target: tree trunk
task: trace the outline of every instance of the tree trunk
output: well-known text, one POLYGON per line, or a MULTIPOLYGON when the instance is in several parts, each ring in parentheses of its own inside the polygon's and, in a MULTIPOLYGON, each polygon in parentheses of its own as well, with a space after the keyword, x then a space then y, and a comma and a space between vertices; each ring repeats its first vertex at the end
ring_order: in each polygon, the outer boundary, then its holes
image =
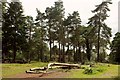
POLYGON ((61 62, 65 62, 65 46, 63 44, 63 53, 62 51, 63 61, 61 62))
POLYGON ((2 61, 4 64, 4 56, 5 58, 4 54, 6 53, 2 52, 2 61))
POLYGON ((38 61, 40 61, 40 54, 38 50, 38 61))
MULTIPOLYGON (((30 34, 29 39, 29 48, 30 50, 31 48, 31 25, 29 29, 30 31, 29 36, 30 34)), ((29 58, 28 60, 29 64, 31 60, 31 53, 29 49, 29 58)))
POLYGON ((90 50, 90 46, 89 39, 86 38, 86 46, 87 50, 86 48, 87 55, 87 59, 90 61, 91 56, 90 53, 91 55, 90 50))
POLYGON ((16 58, 16 42, 14 42, 13 53, 13 62, 15 62, 16 58))
POLYGON ((97 55, 97 61, 99 62, 100 61, 99 56, 100 43, 100 27, 99 25, 98 34, 98 40, 97 45, 98 43, 97 55))
POLYGON ((68 62, 70 62, 70 55, 69 46, 68 44, 67 52, 68 58, 68 62))
POLYGON ((78 43, 79 50, 78 57, 79 55, 78 60, 78 61, 82 63, 82 57, 81 50, 80 43, 78 43))
POLYGON ((76 47, 75 59, 77 61, 74 61, 78 63, 78 59, 79 55, 78 57, 79 52, 78 51, 78 47, 76 45, 75 49, 76 47))
POLYGON ((53 41, 53 48, 54 46, 54 39, 53 41))
POLYGON ((43 62, 43 48, 40 49, 40 54, 41 62, 43 62))
POLYGON ((76 61, 76 57, 75 59, 76 55, 75 46, 73 46, 74 54, 73 58, 74 56, 74 63, 76 61))
POLYGON ((15 62, 16 58, 16 50, 17 52, 16 45, 16 27, 15 29, 14 39, 13 46, 13 62, 15 62))
POLYGON ((50 60, 51 62, 52 58, 51 46, 52 43, 50 39, 50 44, 49 42, 50 48, 50 60))
POLYGON ((61 51, 60 46, 60 41, 59 44, 59 58, 58 62, 61 62, 61 52, 60 49, 61 51))
POLYGON ((56 61, 56 56, 57 58, 56 54, 56 50, 54 49, 55 45, 54 47, 54 41, 53 39, 53 52, 52 52, 54 55, 54 61, 56 61), (54 50, 55 50, 55 51, 54 52, 54 50))
POLYGON ((2 46, 2 61, 4 64, 4 60, 6 56, 6 55, 8 52, 6 44, 4 43, 2 46))
MULTIPOLYGON (((51 47, 52 42, 51 41, 51 24, 49 24, 49 31, 50 37, 49 35, 49 40, 50 52, 50 62, 52 60, 52 56, 51 47)), ((48 22, 51 23, 51 21, 48 22)))
POLYGON ((31 60, 31 56, 30 51, 29 49, 28 60, 29 64, 31 60))

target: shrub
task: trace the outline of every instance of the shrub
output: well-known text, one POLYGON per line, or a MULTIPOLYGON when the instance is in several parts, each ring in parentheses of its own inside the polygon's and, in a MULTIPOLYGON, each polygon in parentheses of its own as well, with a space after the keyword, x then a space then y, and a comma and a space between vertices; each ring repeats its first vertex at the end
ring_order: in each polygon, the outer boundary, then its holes
POLYGON ((99 72, 103 72, 105 70, 102 68, 86 68, 83 73, 86 74, 95 74, 99 72))
POLYGON ((84 74, 92 74, 93 72, 94 71, 90 68, 86 68, 88 69, 85 69, 84 74))
POLYGON ((101 68, 96 70, 99 72, 101 72, 105 71, 101 68))
POLYGON ((85 67, 81 67, 81 69, 85 69, 85 67))

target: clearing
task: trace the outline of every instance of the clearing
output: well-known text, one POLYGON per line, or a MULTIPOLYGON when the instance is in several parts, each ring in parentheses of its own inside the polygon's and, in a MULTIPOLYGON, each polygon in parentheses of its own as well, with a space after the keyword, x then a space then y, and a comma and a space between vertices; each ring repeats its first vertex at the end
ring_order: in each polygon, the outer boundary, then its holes
POLYGON ((118 66, 120 66, 120 65, 111 64, 101 63, 97 64, 97 67, 91 69, 93 69, 93 74, 84 74, 85 69, 88 68, 89 65, 84 65, 80 66, 82 67, 82 69, 78 69, 64 70, 54 70, 46 74, 47 73, 43 74, 42 73, 36 74, 26 74, 25 71, 30 69, 31 68, 38 67, 42 67, 47 65, 48 63, 37 62, 33 62, 30 64, 2 64, 2 77, 5 78, 113 78, 118 76, 118 66), (99 68, 99 72, 98 70, 99 68))

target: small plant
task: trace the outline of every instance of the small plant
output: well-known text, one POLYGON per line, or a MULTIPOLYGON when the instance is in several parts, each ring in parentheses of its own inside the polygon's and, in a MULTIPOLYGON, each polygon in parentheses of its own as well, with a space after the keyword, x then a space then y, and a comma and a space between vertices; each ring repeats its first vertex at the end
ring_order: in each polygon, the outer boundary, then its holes
POLYGON ((92 74, 93 72, 94 71, 90 68, 86 68, 88 69, 85 69, 84 74, 92 74))
POLYGON ((105 66, 100 66, 97 68, 95 69, 99 72, 101 72, 105 71, 105 66))
POLYGON ((81 67, 81 69, 85 69, 85 67, 81 67))
POLYGON ((105 70, 101 69, 97 69, 98 72, 103 72, 105 70))

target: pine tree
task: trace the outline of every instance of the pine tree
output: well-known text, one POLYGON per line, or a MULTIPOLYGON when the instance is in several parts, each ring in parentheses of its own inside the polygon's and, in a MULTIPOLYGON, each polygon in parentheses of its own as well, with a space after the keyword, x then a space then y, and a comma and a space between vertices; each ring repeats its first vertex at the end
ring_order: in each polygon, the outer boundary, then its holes
POLYGON ((92 26, 96 27, 97 31, 98 38, 97 45, 97 60, 99 63, 99 55, 100 43, 100 39, 103 34, 107 41, 108 40, 109 42, 109 38, 111 37, 111 29, 108 27, 107 26, 105 23, 105 19, 106 21, 107 17, 110 17, 107 15, 107 11, 110 11, 109 7, 108 9, 108 4, 112 4, 111 0, 105 0, 107 1, 103 1, 100 5, 96 5, 97 8, 91 12, 95 13, 95 15, 93 17, 89 18, 89 20, 88 24, 91 26, 92 26))
POLYGON ((16 56, 17 53, 15 52, 20 52, 18 51, 22 50, 22 47, 25 42, 26 44, 26 35, 25 20, 25 16, 23 14, 22 6, 20 2, 11 2, 10 4, 9 2, 6 10, 4 14, 3 12, 3 21, 2 25, 3 23, 3 27, 2 29, 3 33, 2 36, 3 40, 2 44, 3 42, 2 48, 3 46, 3 53, 10 55, 8 54, 11 52, 13 56, 13 62, 15 62, 16 56))

